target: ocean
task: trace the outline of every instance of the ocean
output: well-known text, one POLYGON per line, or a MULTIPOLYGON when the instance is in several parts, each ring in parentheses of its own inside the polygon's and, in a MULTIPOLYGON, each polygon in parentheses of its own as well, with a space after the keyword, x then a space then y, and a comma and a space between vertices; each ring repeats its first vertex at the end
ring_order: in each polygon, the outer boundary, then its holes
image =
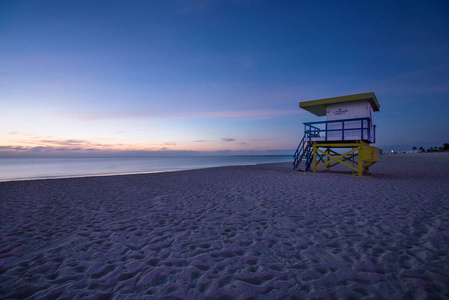
POLYGON ((264 163, 287 162, 292 162, 292 156, 275 156, 277 155, 259 156, 195 156, 137 157, 105 158, 0 158, 0 181, 26 180, 94 176, 99 176, 129 174, 150 173, 196 169, 224 166, 247 165, 264 163))

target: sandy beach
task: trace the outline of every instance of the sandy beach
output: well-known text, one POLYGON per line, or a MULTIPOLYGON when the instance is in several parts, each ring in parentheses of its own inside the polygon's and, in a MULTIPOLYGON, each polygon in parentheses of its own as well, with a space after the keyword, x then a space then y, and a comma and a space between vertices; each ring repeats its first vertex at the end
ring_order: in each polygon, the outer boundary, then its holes
POLYGON ((234 299, 332 299, 427 299, 449 299, 449 153, 422 154, 385 155, 371 168, 372 177, 365 178, 322 172, 314 174, 291 171, 291 164, 283 163, 228 167, 154 174, 7 182, 0 183, 0 299, 28 298, 69 299, 203 299, 207 298, 234 299))

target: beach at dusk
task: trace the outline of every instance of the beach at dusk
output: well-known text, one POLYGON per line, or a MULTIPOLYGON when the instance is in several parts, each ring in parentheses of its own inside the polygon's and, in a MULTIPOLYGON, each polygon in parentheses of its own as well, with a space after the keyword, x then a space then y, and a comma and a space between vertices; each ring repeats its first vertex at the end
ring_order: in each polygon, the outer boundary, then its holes
POLYGON ((303 135, 303 122, 321 121, 318 117, 298 107, 298 102, 374 92, 381 106, 375 108, 376 146, 385 151, 408 151, 414 147, 428 149, 448 142, 449 80, 449 5, 447 1, 416 2, 364 1, 229 1, 215 0, 167 1, 103 0, 87 1, 0 1, 0 83, 0 158, 34 158, 115 157, 177 155, 292 155, 303 135))
POLYGON ((168 0, 164 1, 118 0, 17 0, 0 2, 0 299, 430 299, 449 299, 449 1, 376 1, 168 0))
POLYGON ((223 167, 153 174, 0 182, 0 299, 36 298, 71 299, 204 299, 209 298, 232 299, 277 299, 281 298, 316 299, 404 298, 413 299, 441 299, 449 297, 449 184, 449 153, 444 153, 384 155, 367 177, 348 176, 345 172, 321 172, 313 173, 291 172, 291 163, 281 163, 223 167))

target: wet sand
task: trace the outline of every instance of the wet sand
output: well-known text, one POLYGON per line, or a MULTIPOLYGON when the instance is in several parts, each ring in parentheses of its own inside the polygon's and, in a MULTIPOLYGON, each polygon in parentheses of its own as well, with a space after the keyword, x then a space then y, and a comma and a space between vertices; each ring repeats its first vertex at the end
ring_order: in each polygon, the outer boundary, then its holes
POLYGON ((324 298, 442 299, 449 297, 449 153, 387 155, 371 168, 371 179, 324 172, 313 174, 292 171, 289 163, 228 167, 154 174, 7 182, 0 183, 0 298, 119 299, 152 299, 167 298, 197 299, 226 297, 235 299, 324 298))

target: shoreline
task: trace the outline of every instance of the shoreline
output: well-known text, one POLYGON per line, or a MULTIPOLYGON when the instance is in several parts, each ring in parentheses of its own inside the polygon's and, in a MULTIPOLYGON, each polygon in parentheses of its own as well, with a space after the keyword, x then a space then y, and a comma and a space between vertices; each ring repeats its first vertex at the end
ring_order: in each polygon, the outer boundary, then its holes
POLYGON ((213 156, 203 157, 199 156, 167 157, 134 157, 112 158, 81 158, 63 159, 59 158, 25 159, 0 159, 0 182, 49 179, 88 177, 136 174, 147 174, 165 172, 190 170, 224 166, 241 165, 250 165, 262 163, 286 162, 287 157, 290 161, 291 156, 281 156, 271 155, 269 156, 213 156))
POLYGON ((163 173, 6 182, 0 184, 0 298, 177 298, 200 299, 212 297, 275 299, 284 297, 313 298, 445 298, 449 296, 449 201, 449 170, 441 167, 449 164, 449 155, 426 155, 418 160, 407 154, 384 156, 372 168, 373 178, 364 179, 324 172, 314 173, 291 172, 290 163, 273 163, 244 166, 231 166, 163 173))
MULTIPOLYGON (((285 164, 289 163, 292 164, 293 160, 292 158, 292 162, 274 162, 258 163, 238 164, 234 165, 214 166, 209 166, 194 168, 185 169, 167 170, 153 171, 131 172, 116 173, 94 174, 91 175, 87 174, 83 175, 63 176, 44 177, 36 178, 12 179, 8 179, 0 180, 0 184, 7 182, 21 182, 25 181, 46 180, 61 179, 84 178, 106 177, 115 176, 141 175, 148 174, 153 174, 173 172, 180 172, 198 170, 216 168, 236 167, 241 166, 248 166, 268 164, 285 164)), ((390 154, 382 155, 380 159, 387 157, 393 157, 408 156, 409 158, 413 156, 428 155, 449 155, 449 152, 436 152, 434 153, 406 153, 390 154)), ((324 172, 318 169, 317 173, 326 173, 338 175, 346 175, 351 176, 351 174, 344 174, 349 172, 348 169, 340 167, 333 168, 338 171, 324 172)), ((371 168, 375 170, 378 162, 371 168)), ((289 172, 293 170, 291 168, 285 171, 289 172)), ((266 156, 280 156, 278 155, 263 155, 266 156)), ((375 176, 375 171, 370 173, 375 176)), ((369 176, 360 176, 363 177, 367 177, 372 178, 369 176)))
POLYGON ((36 181, 45 180, 65 179, 84 178, 108 177, 121 176, 142 175, 151 174, 166 173, 177 172, 185 172, 199 170, 218 168, 235 167, 248 166, 252 166, 270 164, 284 164, 288 163, 293 164, 289 162, 269 162, 267 163, 254 163, 234 165, 218 166, 203 167, 188 169, 171 170, 151 171, 124 173, 99 174, 87 175, 79 175, 54 177, 31 178, 4 180, 0 180, 0 185, 1 183, 12 182, 36 181))

